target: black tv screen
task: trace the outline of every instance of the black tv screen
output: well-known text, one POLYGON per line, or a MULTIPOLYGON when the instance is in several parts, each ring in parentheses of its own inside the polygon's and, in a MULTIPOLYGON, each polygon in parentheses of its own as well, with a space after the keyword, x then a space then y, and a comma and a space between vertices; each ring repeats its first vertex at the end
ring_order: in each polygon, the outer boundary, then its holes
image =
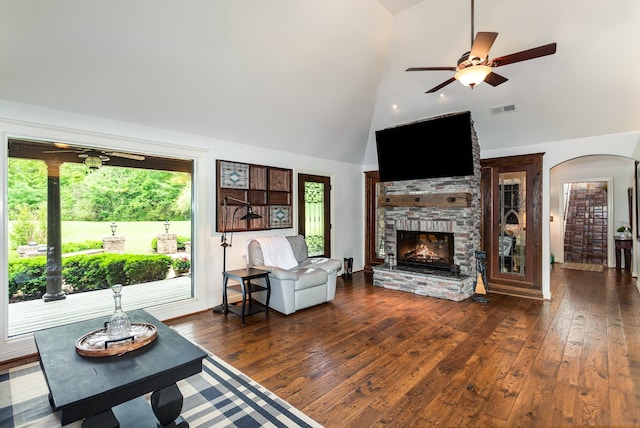
POLYGON ((469 176, 474 174, 472 132, 471 117, 470 112, 463 112, 376 131, 376 138, 379 174, 381 182, 435 178, 469 176))

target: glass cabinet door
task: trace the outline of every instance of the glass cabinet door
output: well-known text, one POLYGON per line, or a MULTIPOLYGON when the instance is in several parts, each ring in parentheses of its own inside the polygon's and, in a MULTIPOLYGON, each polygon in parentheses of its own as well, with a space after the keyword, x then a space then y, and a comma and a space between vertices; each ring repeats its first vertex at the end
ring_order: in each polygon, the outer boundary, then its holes
POLYGON ((499 189, 499 228, 497 229, 498 249, 497 257, 501 273, 505 273, 524 276, 526 271, 526 171, 498 173, 499 189))

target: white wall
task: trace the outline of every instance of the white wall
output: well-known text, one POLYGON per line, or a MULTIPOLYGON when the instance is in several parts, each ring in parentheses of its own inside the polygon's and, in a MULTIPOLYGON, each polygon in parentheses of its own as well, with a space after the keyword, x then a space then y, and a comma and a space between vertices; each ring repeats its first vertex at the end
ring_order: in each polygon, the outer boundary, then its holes
MULTIPOLYGON (((288 229, 234 233, 233 246, 227 249, 226 269, 245 267, 244 250, 246 240, 259 235, 294 234, 297 230, 297 172, 331 176, 332 257, 340 259, 347 257, 354 257, 354 272, 364 267, 364 175, 360 165, 298 155, 197 136, 74 114, 0 100, 0 135, 5 148, 9 137, 17 136, 34 138, 160 155, 191 158, 195 160, 194 183, 195 202, 194 207, 195 219, 192 246, 196 258, 192 275, 196 290, 196 298, 188 302, 156 308, 150 311, 162 320, 198 311, 207 310, 221 303, 222 293, 222 261, 221 234, 215 231, 215 193, 216 189, 215 160, 220 159, 294 169, 294 228, 288 229)), ((35 352, 32 336, 7 340, 7 311, 3 310, 0 325, 4 340, 0 346, 0 361, 35 352)), ((0 234, 3 238, 3 248, 7 248, 8 222, 6 203, 6 149, 1 152, 0 196, 3 202, 0 206, 0 234)), ((0 259, 0 307, 6 307, 8 290, 7 279, 7 252, 3 250, 0 259)), ((217 317, 212 313, 212 322, 217 317)))

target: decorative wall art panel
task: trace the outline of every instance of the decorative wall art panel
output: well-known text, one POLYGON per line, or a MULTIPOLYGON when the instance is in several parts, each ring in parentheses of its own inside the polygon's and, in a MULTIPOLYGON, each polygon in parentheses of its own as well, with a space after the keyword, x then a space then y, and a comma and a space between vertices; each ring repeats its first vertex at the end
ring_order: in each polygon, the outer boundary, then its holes
POLYGON ((216 231, 221 232, 276 229, 293 227, 292 220, 292 185, 293 171, 288 169, 221 160, 216 160, 217 172, 217 208, 216 231), (244 219, 250 212, 259 215, 260 218, 244 219))

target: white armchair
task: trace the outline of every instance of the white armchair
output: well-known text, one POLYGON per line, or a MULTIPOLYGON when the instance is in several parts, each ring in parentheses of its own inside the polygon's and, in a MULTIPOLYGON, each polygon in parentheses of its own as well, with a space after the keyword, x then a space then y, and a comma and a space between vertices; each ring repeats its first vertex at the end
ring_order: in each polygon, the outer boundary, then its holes
MULTIPOLYGON (((335 296, 337 273, 341 268, 341 263, 338 259, 322 258, 309 258, 307 246, 303 235, 286 237, 298 265, 287 269, 279 267, 266 265, 262 247, 257 239, 250 240, 247 249, 247 266, 270 271, 269 277, 271 288, 269 307, 286 315, 293 313, 298 310, 333 300, 335 296)), ((255 299, 264 304, 266 297, 265 293, 256 293, 255 299)), ((256 280, 257 284, 261 280, 256 280)))

